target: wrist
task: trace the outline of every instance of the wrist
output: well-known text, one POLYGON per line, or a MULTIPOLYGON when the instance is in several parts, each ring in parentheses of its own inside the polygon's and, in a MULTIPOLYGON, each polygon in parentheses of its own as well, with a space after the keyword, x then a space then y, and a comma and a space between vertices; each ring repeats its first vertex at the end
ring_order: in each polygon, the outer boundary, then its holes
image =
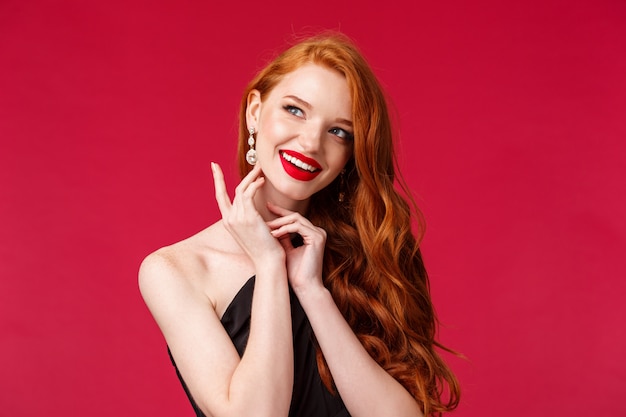
POLYGON ((276 253, 266 254, 262 256, 257 259, 253 259, 253 263, 256 275, 273 276, 277 276, 286 275, 286 258, 284 254, 276 253))
POLYGON ((258 268, 270 268, 275 267, 279 264, 283 268, 286 264, 286 255, 284 251, 281 247, 280 249, 267 251, 263 253, 256 254, 252 259, 253 264, 258 268))
POLYGON ((334 302, 329 290, 320 283, 318 284, 313 284, 306 286, 293 287, 294 292, 305 311, 311 306, 315 306, 320 307, 324 305, 329 301, 334 302))

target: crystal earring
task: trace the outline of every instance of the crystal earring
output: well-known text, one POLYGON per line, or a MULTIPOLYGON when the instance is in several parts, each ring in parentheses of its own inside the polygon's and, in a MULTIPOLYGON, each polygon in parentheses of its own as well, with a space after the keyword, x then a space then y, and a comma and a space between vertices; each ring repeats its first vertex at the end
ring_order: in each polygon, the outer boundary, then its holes
POLYGON ((254 136, 255 130, 252 126, 249 130, 248 144, 250 148, 246 154, 246 161, 251 165, 255 165, 257 161, 257 156, 255 148, 254 149, 255 141, 254 136))

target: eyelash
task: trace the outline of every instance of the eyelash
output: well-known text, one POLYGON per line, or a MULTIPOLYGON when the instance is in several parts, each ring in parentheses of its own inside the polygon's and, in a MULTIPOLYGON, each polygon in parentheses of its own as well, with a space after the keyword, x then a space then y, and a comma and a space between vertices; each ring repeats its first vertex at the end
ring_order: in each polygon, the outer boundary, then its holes
MULTIPOLYGON (((342 128, 334 127, 329 130, 329 134, 330 133, 334 135, 343 140, 349 141, 353 141, 354 138, 352 133, 349 132, 342 128)), ((295 106, 291 105, 283 105, 284 110, 293 115, 297 117, 301 117, 305 114, 301 109, 295 106)))
POLYGON ((334 127, 336 128, 330 128, 329 132, 344 140, 349 141, 353 141, 354 138, 352 133, 349 132, 343 129, 334 127))
POLYGON ((301 109, 295 106, 291 105, 285 105, 283 108, 289 113, 295 116, 301 117, 304 113, 301 109), (300 115, 296 114, 297 111, 298 113, 299 111, 300 115))

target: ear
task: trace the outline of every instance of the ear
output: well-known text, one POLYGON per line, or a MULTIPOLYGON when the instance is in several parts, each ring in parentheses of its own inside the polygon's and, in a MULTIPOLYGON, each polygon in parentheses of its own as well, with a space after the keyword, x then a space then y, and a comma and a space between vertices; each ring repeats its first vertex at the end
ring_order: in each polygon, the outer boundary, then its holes
POLYGON ((246 117, 247 127, 257 127, 260 117, 261 105, 262 105, 260 92, 255 89, 250 91, 247 98, 246 117))

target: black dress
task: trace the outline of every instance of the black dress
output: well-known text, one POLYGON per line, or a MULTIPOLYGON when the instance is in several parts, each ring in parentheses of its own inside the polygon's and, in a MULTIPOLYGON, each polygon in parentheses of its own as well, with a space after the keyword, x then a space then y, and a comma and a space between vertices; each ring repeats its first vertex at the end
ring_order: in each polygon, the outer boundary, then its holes
MULTIPOLYGON (((349 417, 347 410, 338 394, 333 395, 324 386, 319 375, 315 355, 316 349, 313 342, 311 326, 295 294, 290 291, 293 337, 294 359, 294 383, 291 403, 288 417, 349 417)), ((243 286, 228 306, 221 320, 224 327, 234 344, 240 356, 243 355, 249 335, 251 308, 255 278, 251 277, 243 286)), ((198 408, 189 391, 180 373, 176 367, 176 372, 198 417, 206 417, 202 411, 198 408)), ((176 366, 172 357, 172 363, 176 366)))

